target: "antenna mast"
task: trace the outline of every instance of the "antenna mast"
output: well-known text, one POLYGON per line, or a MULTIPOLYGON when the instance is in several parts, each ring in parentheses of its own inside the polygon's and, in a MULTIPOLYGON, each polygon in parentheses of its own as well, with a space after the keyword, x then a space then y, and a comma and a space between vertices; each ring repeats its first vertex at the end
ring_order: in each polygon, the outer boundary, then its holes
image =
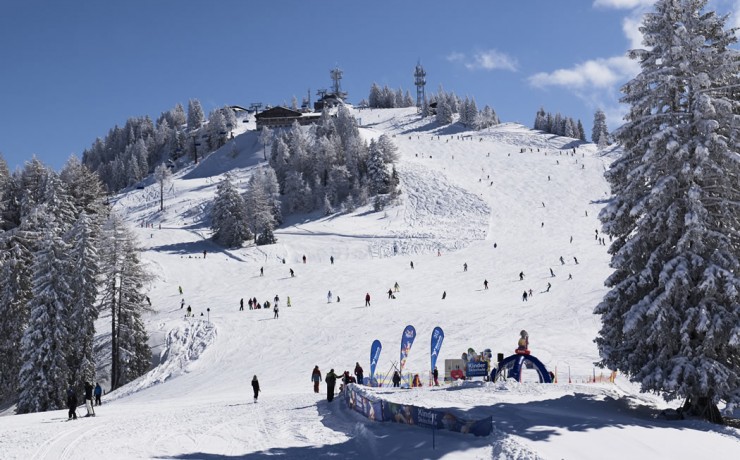
POLYGON ((420 62, 417 62, 415 69, 414 75, 415 79, 415 85, 417 89, 417 98, 416 105, 418 110, 421 111, 425 100, 425 95, 426 73, 420 62))

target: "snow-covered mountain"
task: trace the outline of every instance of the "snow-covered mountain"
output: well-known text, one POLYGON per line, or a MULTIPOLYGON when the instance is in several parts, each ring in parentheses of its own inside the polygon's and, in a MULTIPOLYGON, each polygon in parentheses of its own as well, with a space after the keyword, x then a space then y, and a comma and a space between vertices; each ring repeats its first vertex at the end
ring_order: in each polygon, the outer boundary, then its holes
MULTIPOLYGON (((602 284, 610 272, 607 246, 600 243, 598 213, 609 193, 602 175, 611 157, 594 146, 505 123, 477 133, 420 120, 413 109, 355 110, 365 136, 391 135, 400 152, 401 202, 378 213, 367 207, 334 215, 291 216, 276 232, 277 245, 225 250, 209 240, 208 210, 219 181, 228 170, 239 188, 265 161, 257 133, 244 123, 234 139, 196 165, 178 172, 165 197, 165 210, 160 213, 158 189, 154 184, 119 195, 113 205, 136 228, 152 278, 149 294, 156 312, 147 318, 156 365, 147 375, 104 397, 96 417, 67 423, 66 410, 0 418, 0 458, 165 458, 202 459, 282 457, 287 458, 517 458, 700 458, 713 451, 729 458, 740 455, 740 432, 696 420, 668 421, 658 415, 669 406, 653 395, 642 394, 620 375, 613 384, 589 381, 609 372, 592 366, 599 359, 593 340, 601 324, 592 311, 607 290, 602 284), (378 398, 432 408, 449 408, 468 418, 493 417, 493 435, 480 438, 401 425, 369 421, 345 407, 340 398, 328 404, 323 391, 314 395, 309 375, 316 364, 322 372, 350 370, 359 362, 369 374, 370 344, 377 338, 384 344, 377 371, 383 378, 399 359, 401 332, 410 323, 418 334, 405 367, 409 374, 421 374, 424 388, 372 390, 378 398), (522 328, 530 333, 530 350, 559 378, 556 384, 537 384, 534 371, 525 371, 521 382, 470 382, 428 387, 430 335, 437 325, 446 332, 437 367, 471 348, 511 355, 522 328), (272 300, 280 296, 279 319, 269 310, 247 310, 247 299, 272 300), (250 381, 257 374, 262 388, 258 404, 253 404, 250 381), (182 300, 193 309, 196 318, 185 318, 182 300), (401 289, 391 300, 386 292, 397 282, 401 289), (364 307, 366 292, 371 296, 371 307, 364 307)), ((99 319, 99 343, 106 343, 106 316, 99 319)))

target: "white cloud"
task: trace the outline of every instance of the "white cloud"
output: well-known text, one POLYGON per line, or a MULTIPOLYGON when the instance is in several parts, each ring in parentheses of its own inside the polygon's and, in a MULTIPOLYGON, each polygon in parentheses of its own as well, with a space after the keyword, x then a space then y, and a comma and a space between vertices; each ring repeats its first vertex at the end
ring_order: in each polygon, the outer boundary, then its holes
POLYGON ((612 8, 617 9, 631 9, 639 7, 649 6, 655 3, 656 0, 594 0, 593 6, 596 7, 612 8))
POLYGON ((540 88, 551 86, 560 86, 575 89, 598 88, 608 88, 635 75, 639 72, 639 65, 625 56, 611 57, 613 58, 591 60, 578 64, 569 69, 559 69, 549 73, 543 71, 527 78, 531 85, 540 88))
POLYGON ((512 71, 516 71, 518 66, 517 60, 506 54, 494 49, 477 52, 470 56, 457 52, 453 52, 447 56, 447 60, 451 62, 461 62, 468 70, 494 70, 499 69, 512 71))
POLYGON ((622 26, 623 31, 630 43, 629 49, 637 49, 644 48, 644 45, 642 44, 643 36, 639 29, 642 24, 642 15, 633 15, 623 19, 622 26))

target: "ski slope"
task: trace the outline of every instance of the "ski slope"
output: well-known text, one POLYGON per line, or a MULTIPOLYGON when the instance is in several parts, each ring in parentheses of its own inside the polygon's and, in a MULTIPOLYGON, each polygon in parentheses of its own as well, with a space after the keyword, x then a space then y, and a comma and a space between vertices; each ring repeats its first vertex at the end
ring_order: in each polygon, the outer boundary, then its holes
MULTIPOLYGON (((597 242, 598 214, 609 192, 602 175, 611 158, 590 144, 532 131, 515 123, 469 133, 456 125, 441 127, 418 118, 413 109, 357 110, 364 137, 393 136, 401 157, 397 166, 403 192, 398 204, 378 213, 367 207, 346 214, 292 216, 276 233, 277 245, 226 250, 209 241, 208 210, 219 180, 230 170, 240 188, 264 161, 257 134, 244 123, 234 140, 193 167, 178 172, 165 197, 165 211, 159 212, 158 188, 155 184, 117 196, 114 206, 136 229, 152 279, 148 294, 157 312, 146 317, 155 365, 147 375, 104 397, 95 417, 66 422, 66 410, 0 418, 0 457, 7 459, 120 459, 143 458, 209 459, 281 457, 286 458, 504 459, 649 458, 702 458, 710 451, 731 459, 740 455, 740 436, 737 429, 710 425, 698 420, 666 421, 658 413, 670 406, 654 395, 642 394, 620 375, 614 384, 587 382, 591 376, 609 372, 592 367, 599 357, 593 340, 601 324, 592 311, 606 291, 603 283, 609 273, 607 247, 597 242), (376 373, 385 376, 399 358, 400 335, 407 323, 416 326, 417 336, 405 369, 422 375, 425 386, 414 390, 376 389, 377 397, 432 408, 451 408, 468 418, 493 417, 493 435, 482 438, 438 430, 434 437, 422 428, 369 421, 344 407, 340 397, 328 404, 324 394, 313 394, 310 375, 314 365, 340 373, 360 362, 368 376, 370 345, 377 338, 384 345, 376 373), (457 358, 469 348, 512 354, 521 329, 529 331, 531 352, 558 376, 558 384, 543 385, 527 374, 522 382, 471 382, 428 388, 430 334, 436 325, 446 331, 438 365, 442 372, 445 358, 457 358), (270 310, 246 310, 247 299, 272 300, 280 295, 280 319, 270 310), (251 376, 258 375, 262 390, 258 404, 252 403, 251 376), (184 318, 181 300, 193 308, 196 318, 184 318), (394 300, 385 294, 397 281, 401 287, 394 300), (364 307, 365 293, 371 293, 371 307, 364 307), (524 303, 522 293, 531 289, 534 294, 524 303), (244 297, 245 311, 237 310, 244 297)), ((106 344, 106 314, 99 321, 99 344, 106 344)), ((106 369, 101 365, 98 376, 106 388, 106 369)))

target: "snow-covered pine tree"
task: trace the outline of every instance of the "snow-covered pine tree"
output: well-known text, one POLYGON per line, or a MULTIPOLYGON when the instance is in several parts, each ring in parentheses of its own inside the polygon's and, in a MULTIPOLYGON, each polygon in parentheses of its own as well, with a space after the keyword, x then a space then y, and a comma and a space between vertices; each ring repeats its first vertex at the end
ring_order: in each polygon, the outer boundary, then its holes
POLYGON ((625 151, 605 175, 612 186, 613 198, 600 214, 605 232, 616 237, 610 248, 614 272, 605 282, 611 289, 594 311, 601 315, 602 327, 596 340, 601 357, 599 365, 622 371, 646 391, 660 392, 666 400, 686 398, 685 408, 716 422, 722 421, 716 404, 723 399, 731 410, 740 402, 740 221, 740 168, 733 120, 740 107, 736 98, 727 96, 730 89, 738 87, 738 52, 729 47, 737 41, 734 31, 723 29, 728 18, 704 11, 705 0, 657 0, 654 12, 645 15, 642 27, 645 49, 632 50, 629 55, 640 62, 642 72, 622 87, 622 101, 630 106, 625 124, 616 133, 625 151))
POLYGON ((267 228, 275 229, 274 203, 264 188, 262 178, 256 173, 250 179, 248 183, 244 198, 247 217, 252 232, 256 237, 264 233, 267 228))
POLYGON ((71 382, 94 381, 95 373, 95 360, 93 350, 93 344, 95 333, 95 322, 98 317, 97 295, 99 286, 97 277, 99 272, 98 244, 97 239, 101 231, 100 226, 97 219, 92 219, 83 211, 67 236, 70 262, 74 268, 69 274, 70 300, 70 308, 69 321, 74 338, 68 358, 71 382))
POLYGON ((101 310, 106 309, 110 310, 111 326, 111 389, 115 389, 127 383, 145 372, 149 364, 150 354, 145 331, 141 322, 141 316, 145 307, 145 297, 142 291, 148 276, 139 259, 138 250, 133 233, 125 227, 121 217, 112 212, 104 230, 105 239, 101 242, 100 261, 102 277, 105 281, 101 291, 101 310))
POLYGON ((191 99, 188 104, 187 121, 187 127, 188 131, 193 132, 198 130, 202 127, 205 120, 204 113, 200 103, 197 99, 191 99))
POLYGON ((606 122, 606 118, 605 113, 601 110, 597 110, 594 115, 594 121, 591 138, 593 143, 597 144, 601 148, 605 147, 608 143, 608 138, 609 134, 606 122))
POLYGON ((75 327, 69 320, 70 307, 72 302, 68 276, 73 269, 69 260, 66 243, 58 235, 58 228, 52 214, 46 213, 43 205, 36 211, 44 216, 39 219, 46 224, 42 231, 40 250, 34 254, 32 296, 30 300, 30 319, 21 343, 21 358, 22 366, 19 373, 19 392, 17 406, 17 413, 39 412, 58 409, 65 407, 65 392, 71 377, 67 359, 75 338, 73 334, 75 327))
POLYGON ((75 218, 77 218, 79 213, 85 212, 89 215, 100 215, 104 214, 104 208, 103 199, 105 195, 102 185, 97 175, 84 165, 81 162, 76 156, 71 156, 61 171, 59 176, 64 184, 76 212, 75 218))
POLYGON ((210 149, 213 150, 218 149, 226 143, 228 132, 226 125, 226 120, 223 114, 224 110, 231 110, 226 108, 224 109, 214 109, 209 115, 209 120, 207 125, 207 129, 210 149))
POLYGON ((537 130, 547 131, 547 116, 545 111, 543 107, 542 107, 537 111, 536 115, 533 128, 537 130))
POLYGON ((244 200, 234 185, 230 175, 226 174, 218 186, 211 214, 211 227, 213 231, 213 239, 220 244, 229 247, 239 247, 246 241, 252 238, 249 228, 244 200))
POLYGON ((370 193, 373 195, 382 194, 386 194, 389 190, 390 176, 383 158, 383 154, 380 150, 376 141, 372 138, 369 148, 369 156, 367 164, 369 184, 370 193))
POLYGON ((33 273, 32 269, 33 259, 31 240, 36 241, 37 237, 36 232, 30 232, 23 225, 10 232, 0 233, 0 319, 0 370, 0 401, 6 401, 17 398, 18 380, 22 362, 21 357, 21 343, 24 332, 27 328, 30 311, 29 302, 33 296, 32 287, 33 273))
POLYGON ((577 122, 578 139, 585 142, 586 141, 585 132, 583 125, 580 119, 577 122))

